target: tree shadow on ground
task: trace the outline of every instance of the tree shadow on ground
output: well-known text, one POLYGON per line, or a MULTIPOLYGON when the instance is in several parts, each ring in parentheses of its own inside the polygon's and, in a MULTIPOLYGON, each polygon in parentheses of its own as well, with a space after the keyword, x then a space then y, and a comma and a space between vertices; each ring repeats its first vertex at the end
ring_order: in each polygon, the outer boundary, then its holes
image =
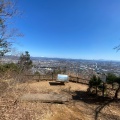
POLYGON ((65 85, 64 82, 50 82, 48 83, 52 86, 61 85, 62 86, 63 85, 64 86, 65 85))
MULTIPOLYGON (((109 97, 98 96, 94 94, 91 94, 87 92, 83 91, 75 91, 72 96, 72 100, 78 101, 82 101, 88 104, 92 104, 97 105, 96 109, 95 110, 95 114, 94 119, 97 120, 98 120, 98 117, 101 112, 102 109, 108 105, 113 102, 120 102, 120 99, 116 100, 109 97)), ((120 117, 116 115, 108 114, 104 114, 103 116, 107 118, 105 119, 110 119, 111 120, 116 119, 116 120, 120 119, 120 117)))
POLYGON ((87 92, 83 91, 75 91, 72 96, 72 99, 75 100, 81 100, 85 102, 85 103, 92 104, 98 104, 98 105, 107 101, 113 100, 111 98, 107 97, 98 96, 94 94, 91 94, 87 92))

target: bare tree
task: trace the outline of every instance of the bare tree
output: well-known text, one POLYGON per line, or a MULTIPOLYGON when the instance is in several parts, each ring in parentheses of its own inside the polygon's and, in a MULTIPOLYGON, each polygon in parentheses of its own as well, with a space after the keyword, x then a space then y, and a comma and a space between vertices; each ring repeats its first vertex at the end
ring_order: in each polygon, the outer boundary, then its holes
POLYGON ((18 13, 16 8, 15 7, 15 2, 14 4, 13 0, 0 0, 0 56, 2 56, 8 52, 10 52, 11 48, 11 45, 14 43, 10 40, 13 40, 16 36, 20 36, 20 34, 18 34, 16 29, 11 29, 10 26, 9 20, 12 18, 18 13))

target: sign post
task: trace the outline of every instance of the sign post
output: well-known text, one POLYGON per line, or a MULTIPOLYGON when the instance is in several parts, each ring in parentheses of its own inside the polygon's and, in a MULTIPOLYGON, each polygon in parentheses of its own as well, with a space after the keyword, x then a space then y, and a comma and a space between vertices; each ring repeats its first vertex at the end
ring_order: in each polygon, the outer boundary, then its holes
POLYGON ((102 92, 104 98, 105 87, 106 79, 106 75, 104 74, 103 73, 100 77, 103 82, 103 91, 102 92))

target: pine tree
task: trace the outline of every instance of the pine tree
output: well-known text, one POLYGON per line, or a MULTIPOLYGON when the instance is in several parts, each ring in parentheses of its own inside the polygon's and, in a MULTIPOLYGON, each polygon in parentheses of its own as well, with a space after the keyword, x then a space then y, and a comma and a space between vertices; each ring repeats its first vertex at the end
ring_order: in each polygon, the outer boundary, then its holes
POLYGON ((32 66, 32 60, 30 59, 30 55, 28 51, 25 51, 25 54, 21 54, 20 59, 19 57, 19 62, 18 62, 21 69, 22 67, 22 70, 29 70, 32 66))

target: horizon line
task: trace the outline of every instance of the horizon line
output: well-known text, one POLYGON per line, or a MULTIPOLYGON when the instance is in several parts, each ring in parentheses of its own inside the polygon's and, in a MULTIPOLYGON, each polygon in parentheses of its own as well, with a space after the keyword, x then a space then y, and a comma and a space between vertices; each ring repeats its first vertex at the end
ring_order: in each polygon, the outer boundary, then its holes
MULTIPOLYGON (((119 61, 120 63, 120 60, 116 60, 108 59, 96 59, 92 58, 94 59, 86 58, 72 58, 58 57, 53 57, 39 56, 30 56, 33 58, 47 58, 60 59, 65 59, 78 60, 87 60, 100 61, 119 61)), ((20 56, 12 55, 6 55, 2 57, 5 57, 10 56, 14 56, 18 57, 20 56)))

